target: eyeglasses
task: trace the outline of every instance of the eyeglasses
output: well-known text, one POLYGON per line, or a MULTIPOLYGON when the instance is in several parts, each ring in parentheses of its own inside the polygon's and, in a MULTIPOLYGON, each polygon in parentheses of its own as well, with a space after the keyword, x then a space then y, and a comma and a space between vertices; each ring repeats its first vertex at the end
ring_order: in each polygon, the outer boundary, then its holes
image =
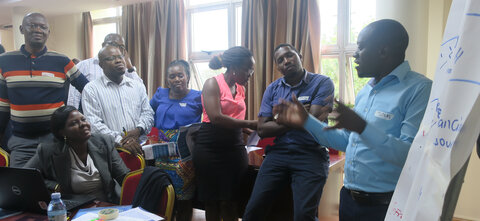
POLYGON ((103 58, 105 61, 113 61, 117 59, 122 59, 125 57, 122 55, 114 55, 116 56, 111 56, 103 58))
POLYGON ((38 28, 39 28, 44 31, 47 31, 48 30, 48 26, 47 25, 39 24, 35 24, 29 23, 31 24, 27 24, 26 27, 30 30, 34 30, 38 28))

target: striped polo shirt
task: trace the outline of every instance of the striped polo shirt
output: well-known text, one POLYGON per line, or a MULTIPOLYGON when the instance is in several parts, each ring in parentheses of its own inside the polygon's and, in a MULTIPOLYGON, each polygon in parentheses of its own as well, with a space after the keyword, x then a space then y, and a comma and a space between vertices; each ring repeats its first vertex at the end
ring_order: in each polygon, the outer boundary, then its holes
POLYGON ((63 106, 67 99, 67 89, 66 85, 67 79, 76 88, 81 92, 88 81, 77 69, 73 62, 67 57, 59 53, 47 51, 46 47, 37 54, 32 54, 25 50, 25 45, 22 45, 20 50, 5 53, 0 56, 0 134, 4 132, 9 118, 11 119, 13 128, 13 134, 20 137, 31 138, 46 134, 50 132, 50 118, 52 113, 59 107, 63 106))

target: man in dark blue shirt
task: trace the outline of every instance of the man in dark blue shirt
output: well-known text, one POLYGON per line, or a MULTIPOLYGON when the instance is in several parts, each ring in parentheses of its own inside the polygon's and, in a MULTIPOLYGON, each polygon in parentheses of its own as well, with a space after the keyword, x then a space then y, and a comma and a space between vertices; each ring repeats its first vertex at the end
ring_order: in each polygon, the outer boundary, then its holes
POLYGON ((319 145, 309 133, 304 130, 297 130, 276 123, 272 108, 283 100, 289 100, 294 93, 307 108, 309 112, 320 120, 325 121, 331 106, 331 101, 327 102, 326 98, 334 95, 334 86, 330 78, 323 75, 311 73, 303 69, 301 57, 293 46, 288 44, 281 44, 275 48, 274 57, 277 68, 284 76, 270 84, 264 94, 259 114, 258 133, 261 137, 276 137, 274 146, 266 147, 266 156, 259 171, 251 197, 246 208, 243 220, 264 220, 269 207, 280 191, 284 189, 286 185, 291 185, 293 194, 294 206, 294 220, 315 220, 317 208, 328 173, 329 161, 328 150, 324 147, 319 145))

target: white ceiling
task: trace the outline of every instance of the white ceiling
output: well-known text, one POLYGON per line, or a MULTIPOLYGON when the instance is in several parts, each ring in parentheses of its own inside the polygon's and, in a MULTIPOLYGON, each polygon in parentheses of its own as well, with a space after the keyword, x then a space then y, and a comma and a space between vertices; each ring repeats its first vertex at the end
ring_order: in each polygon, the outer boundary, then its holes
POLYGON ((10 25, 12 22, 12 12, 14 7, 26 7, 42 13, 47 16, 53 16, 84 12, 94 10, 101 9, 123 5, 126 5, 135 3, 149 1, 147 0, 0 0, 0 27, 3 27, 5 25, 10 25))

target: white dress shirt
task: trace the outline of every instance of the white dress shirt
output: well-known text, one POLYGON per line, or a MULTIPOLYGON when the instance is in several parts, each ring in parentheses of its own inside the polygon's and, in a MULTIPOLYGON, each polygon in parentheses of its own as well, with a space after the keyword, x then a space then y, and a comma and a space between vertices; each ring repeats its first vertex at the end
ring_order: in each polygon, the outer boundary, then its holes
MULTIPOLYGON (((104 75, 103 70, 100 66, 98 57, 96 57, 87 59, 80 62, 76 65, 78 69, 89 81, 93 81, 104 75)), ((78 109, 80 104, 81 97, 81 93, 74 87, 70 85, 68 95, 67 105, 73 106, 78 109)), ((128 77, 137 81, 143 84, 143 80, 139 77, 136 71, 131 72, 131 73, 126 70, 124 76, 128 77)))
MULTIPOLYGON (((137 81, 124 77, 121 83, 117 84, 104 75, 86 85, 82 94, 82 105, 84 114, 87 120, 92 126, 92 133, 108 134, 114 137, 116 142, 119 144, 122 138, 123 128, 129 131, 139 127, 143 128, 145 134, 149 133, 154 123, 154 113, 150 105, 146 92, 145 86, 137 81)), ((146 139, 145 135, 140 139, 146 139)))

